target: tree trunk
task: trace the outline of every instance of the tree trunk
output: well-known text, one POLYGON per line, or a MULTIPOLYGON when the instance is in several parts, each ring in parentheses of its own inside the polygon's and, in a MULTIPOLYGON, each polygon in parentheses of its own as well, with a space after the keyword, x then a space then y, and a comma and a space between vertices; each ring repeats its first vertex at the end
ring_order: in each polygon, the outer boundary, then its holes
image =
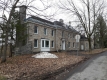
POLYGON ((8 40, 8 33, 6 29, 6 33, 5 42, 4 48, 3 55, 1 58, 1 63, 6 62, 6 56, 7 48, 8 44, 7 46, 8 40))
POLYGON ((10 50, 9 57, 12 57, 12 43, 10 43, 10 50))
POLYGON ((92 50, 91 45, 91 38, 90 35, 88 39, 89 45, 89 52, 92 50))

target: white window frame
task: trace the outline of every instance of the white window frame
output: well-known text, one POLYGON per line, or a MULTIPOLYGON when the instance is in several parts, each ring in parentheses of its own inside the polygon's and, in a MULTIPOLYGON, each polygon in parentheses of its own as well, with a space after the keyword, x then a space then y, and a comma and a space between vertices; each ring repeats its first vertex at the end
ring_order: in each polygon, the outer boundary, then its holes
POLYGON ((38 48, 38 40, 39 39, 34 39, 34 44, 35 42, 35 40, 37 40, 37 47, 35 47, 35 44, 34 47, 35 48, 38 48))
POLYGON ((54 48, 54 42, 55 41, 51 41, 51 47, 54 48), (53 44, 53 47, 52 45, 53 44), (52 42, 53 42, 53 43, 52 43, 52 42))
POLYGON ((50 40, 46 39, 42 39, 41 42, 41 47, 44 48, 50 48, 50 40), (46 46, 45 42, 48 41, 49 41, 49 47, 46 47, 46 46), (42 47, 42 41, 44 41, 44 47, 42 47))
POLYGON ((38 34, 38 26, 34 26, 34 34, 38 34), (35 33, 35 27, 37 27, 37 33, 35 33))
POLYGON ((47 28, 45 28, 44 29, 44 33, 45 35, 47 35, 47 28), (45 29, 46 29, 46 34, 45 33, 45 29))

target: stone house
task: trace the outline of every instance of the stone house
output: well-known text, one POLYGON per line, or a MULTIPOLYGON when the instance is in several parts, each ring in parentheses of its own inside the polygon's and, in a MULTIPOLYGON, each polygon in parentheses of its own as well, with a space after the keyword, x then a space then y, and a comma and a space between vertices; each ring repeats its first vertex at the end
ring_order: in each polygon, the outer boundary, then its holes
MULTIPOLYGON (((40 18, 41 17, 32 16, 26 19, 26 6, 22 5, 20 8, 20 17, 21 17, 20 19, 22 24, 26 23, 26 30, 25 34, 27 34, 26 45, 21 47, 19 48, 21 49, 17 49, 18 52, 25 53, 35 52, 46 51, 61 51, 78 50, 76 49, 81 50, 89 50, 88 44, 88 40, 86 39, 80 39, 80 40, 77 44, 75 37, 76 35, 80 35, 81 34, 69 25, 64 24, 64 22, 61 18, 59 21, 55 21, 53 22, 40 18)), ((23 36, 22 34, 21 36, 23 36)))
POLYGON ((52 51, 67 50, 76 50, 77 48, 76 49, 76 44, 75 35, 80 34, 79 32, 78 32, 70 26, 64 24, 63 20, 57 21, 52 22, 38 17, 32 16, 30 17, 26 20, 27 26, 27 35, 28 33, 27 43, 31 42, 32 46, 32 50, 33 52, 48 51, 52 51))
MULTIPOLYGON (((80 42, 80 50, 85 50, 85 51, 89 50, 89 44, 88 39, 84 36, 86 35, 81 35, 80 42)), ((91 40, 91 48, 94 49, 94 42, 95 41, 91 40)))

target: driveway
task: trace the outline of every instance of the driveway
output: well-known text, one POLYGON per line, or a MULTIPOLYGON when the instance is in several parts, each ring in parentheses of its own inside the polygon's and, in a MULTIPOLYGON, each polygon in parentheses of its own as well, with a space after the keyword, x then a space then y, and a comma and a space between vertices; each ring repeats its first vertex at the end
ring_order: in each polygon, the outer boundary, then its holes
POLYGON ((97 55, 93 57, 84 63, 77 67, 72 70, 70 70, 66 72, 64 72, 66 73, 57 78, 57 80, 107 80, 107 52, 103 52, 103 53, 97 55))

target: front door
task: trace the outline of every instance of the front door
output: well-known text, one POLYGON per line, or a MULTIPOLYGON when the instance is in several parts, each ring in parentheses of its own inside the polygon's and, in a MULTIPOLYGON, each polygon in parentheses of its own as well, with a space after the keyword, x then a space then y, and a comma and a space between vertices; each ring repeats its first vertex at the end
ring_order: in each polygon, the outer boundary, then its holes
POLYGON ((50 40, 45 39, 41 39, 41 51, 50 51, 50 40))
POLYGON ((84 50, 84 45, 81 45, 81 50, 84 50))
POLYGON ((62 41, 62 50, 65 50, 65 41, 62 41))

